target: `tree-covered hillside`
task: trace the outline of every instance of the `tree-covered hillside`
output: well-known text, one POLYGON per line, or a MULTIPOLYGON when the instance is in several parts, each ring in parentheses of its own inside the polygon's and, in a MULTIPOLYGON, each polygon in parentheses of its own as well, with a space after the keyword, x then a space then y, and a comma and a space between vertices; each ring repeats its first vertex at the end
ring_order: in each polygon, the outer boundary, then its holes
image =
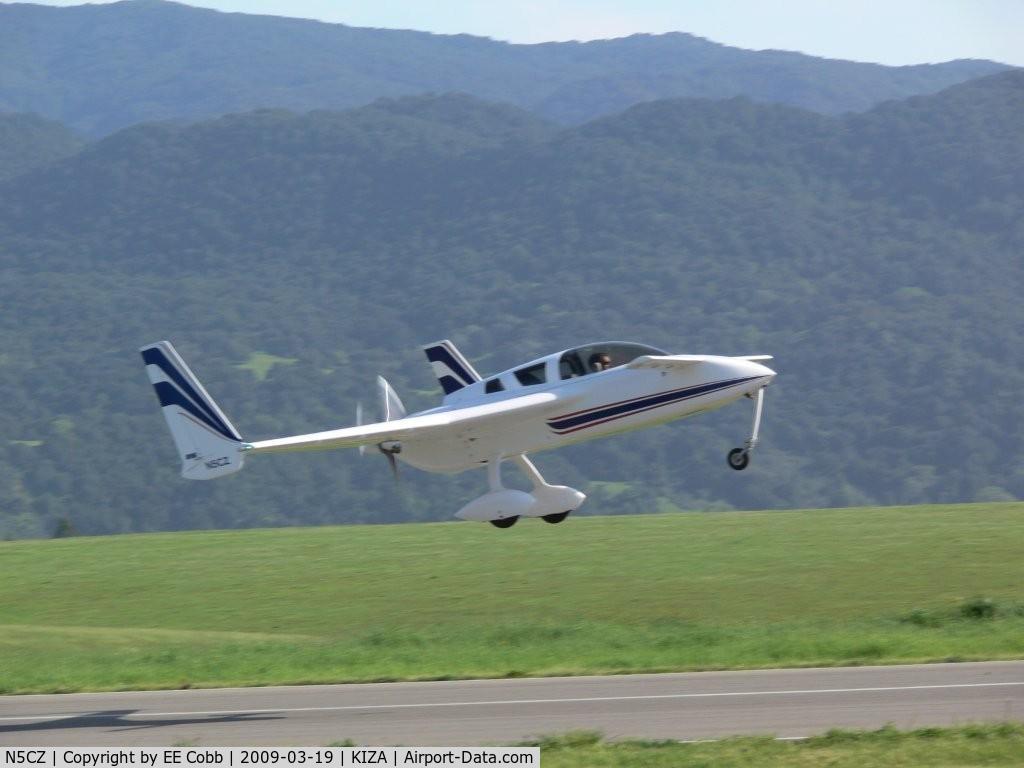
POLYGON ((743 95, 758 101, 785 103, 830 114, 865 109, 884 100, 928 93, 1006 68, 994 62, 965 60, 936 65, 893 67, 818 58, 783 51, 750 51, 728 47, 686 34, 640 35, 615 40, 517 45, 466 35, 435 35, 422 32, 358 28, 297 19, 222 13, 159 0, 133 0, 116 3, 57 8, 24 4, 0 4, 0 110, 33 112, 65 122, 79 132, 98 136, 138 122, 179 118, 196 118, 258 108, 337 109, 366 104, 380 97, 460 91, 482 98, 511 103, 560 122, 579 123, 645 101, 677 96, 719 98, 743 95))
POLYGON ((40 167, 73 154, 81 147, 82 143, 63 125, 42 119, 35 115, 0 113, 0 180, 24 174, 35 168, 40 167))
POLYGON ((750 411, 742 405, 657 429, 542 455, 537 460, 550 479, 578 486, 592 495, 582 511, 609 513, 671 508, 780 507, 1024 497, 1024 472, 1017 437, 1022 429, 1024 248, 1024 73, 1010 72, 842 119, 740 100, 662 100, 575 128, 559 129, 520 111, 459 96, 400 99, 342 113, 259 111, 190 125, 144 125, 114 134, 57 163, 0 185, 0 535, 47 534, 61 516, 88 532, 220 526, 445 518, 485 487, 480 472, 445 479, 408 470, 396 492, 382 458, 349 452, 254 458, 238 476, 209 484, 178 479, 176 457, 135 349, 155 339, 171 338, 247 439, 349 424, 357 398, 372 402, 374 374, 388 376, 412 408, 436 404, 439 393, 418 344, 450 336, 484 373, 590 339, 629 338, 679 352, 772 353, 780 375, 768 395, 763 445, 746 473, 731 472, 723 457, 748 434, 750 411))

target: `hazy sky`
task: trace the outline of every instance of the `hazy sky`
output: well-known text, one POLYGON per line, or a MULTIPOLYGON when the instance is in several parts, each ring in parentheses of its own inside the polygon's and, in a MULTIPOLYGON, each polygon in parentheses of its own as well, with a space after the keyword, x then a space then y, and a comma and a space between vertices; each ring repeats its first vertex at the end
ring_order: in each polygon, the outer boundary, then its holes
MULTIPOLYGON (((446 33, 467 33, 515 42, 607 38, 642 32, 685 31, 731 45, 752 49, 773 48, 800 51, 814 55, 891 64, 927 63, 960 58, 985 58, 1024 66, 1024 0, 517 0, 501 3, 494 0, 189 0, 188 4, 230 11, 304 17, 352 25, 412 29, 446 33)), ((81 0, 36 0, 49 5, 78 5, 81 0)))

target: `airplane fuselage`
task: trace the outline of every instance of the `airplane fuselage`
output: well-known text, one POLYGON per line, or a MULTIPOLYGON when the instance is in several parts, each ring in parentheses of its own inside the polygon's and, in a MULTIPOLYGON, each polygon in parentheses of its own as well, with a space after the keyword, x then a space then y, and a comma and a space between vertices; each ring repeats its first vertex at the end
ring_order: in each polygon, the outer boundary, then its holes
POLYGON ((559 402, 542 416, 526 416, 503 424, 499 430, 486 419, 476 420, 443 439, 403 441, 398 459, 415 467, 430 472, 455 473, 483 465, 496 458, 548 450, 618 433, 641 429, 718 408, 765 387, 775 373, 759 363, 729 357, 707 356, 703 361, 684 368, 640 368, 618 367, 580 377, 558 380, 557 357, 547 360, 549 383, 535 387, 517 386, 511 371, 495 376, 505 382, 506 390, 485 396, 480 390, 448 397, 442 406, 422 413, 429 414, 517 397, 535 390, 556 393, 559 402))

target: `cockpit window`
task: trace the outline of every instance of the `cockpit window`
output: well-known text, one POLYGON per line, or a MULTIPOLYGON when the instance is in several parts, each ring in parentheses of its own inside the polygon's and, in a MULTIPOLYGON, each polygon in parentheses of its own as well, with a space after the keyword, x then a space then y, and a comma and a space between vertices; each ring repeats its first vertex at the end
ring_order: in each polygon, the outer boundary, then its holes
POLYGON ((546 383, 545 363, 542 362, 516 371, 515 375, 520 384, 527 386, 542 384, 546 383))
POLYGON ((647 355, 663 356, 668 353, 656 348, 640 344, 621 342, 606 342, 584 346, 565 352, 560 359, 559 366, 561 379, 567 379, 599 372, 626 364, 639 357, 647 355))
POLYGON ((584 375, 584 372, 580 364, 578 356, 574 353, 566 353, 560 359, 559 365, 560 377, 563 380, 584 375))
POLYGON ((505 389, 499 378, 493 378, 495 379, 488 380, 485 385, 485 393, 495 393, 503 391, 505 389))

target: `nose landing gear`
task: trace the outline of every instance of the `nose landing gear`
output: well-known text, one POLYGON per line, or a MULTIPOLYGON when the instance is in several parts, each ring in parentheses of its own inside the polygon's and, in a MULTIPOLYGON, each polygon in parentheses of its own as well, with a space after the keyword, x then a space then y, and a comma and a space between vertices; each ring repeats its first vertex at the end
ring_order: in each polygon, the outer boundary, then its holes
POLYGON ((734 448, 727 454, 727 461, 730 467, 735 470, 740 471, 746 468, 749 463, 749 449, 745 448, 734 448))
POLYGON ((744 447, 732 449, 727 456, 727 461, 730 468, 739 471, 744 470, 749 464, 751 451, 755 448, 759 441, 758 436, 763 410, 764 386, 757 391, 751 438, 745 441, 744 447))

